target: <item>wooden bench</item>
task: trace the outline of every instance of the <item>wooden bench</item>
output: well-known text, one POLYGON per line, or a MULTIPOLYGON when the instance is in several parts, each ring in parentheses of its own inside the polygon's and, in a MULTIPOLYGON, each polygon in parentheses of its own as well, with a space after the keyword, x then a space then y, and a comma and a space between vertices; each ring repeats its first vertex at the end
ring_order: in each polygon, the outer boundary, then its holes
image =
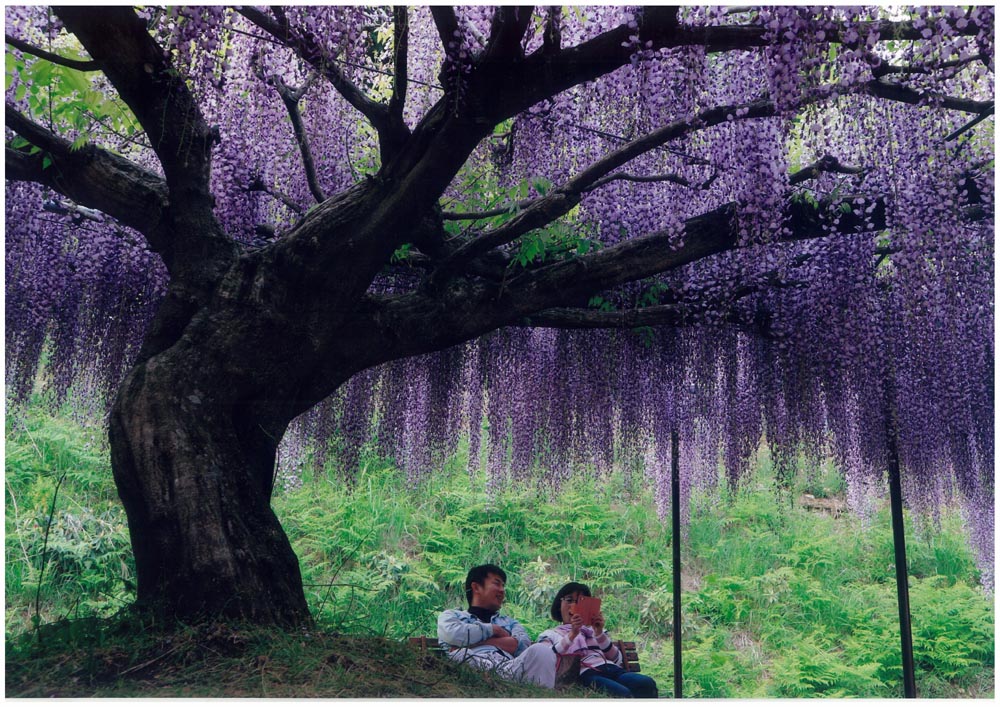
MULTIPOLYGON (((627 641, 617 640, 612 643, 619 648, 622 658, 622 667, 628 672, 641 672, 641 666, 639 662, 637 649, 634 641, 627 641)), ((556 687, 574 683, 578 674, 579 658, 574 656, 572 661, 561 661, 556 681, 556 687)), ((443 654, 446 650, 440 646, 437 638, 428 636, 409 637, 409 644, 420 652, 428 654, 443 654)))

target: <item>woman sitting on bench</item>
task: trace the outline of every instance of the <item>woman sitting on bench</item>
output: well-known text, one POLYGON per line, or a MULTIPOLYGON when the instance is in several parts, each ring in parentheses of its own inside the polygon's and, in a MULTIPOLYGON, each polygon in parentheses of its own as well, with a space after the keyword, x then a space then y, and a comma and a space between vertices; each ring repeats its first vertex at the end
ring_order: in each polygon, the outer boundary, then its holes
POLYGON ((576 610, 577 603, 583 597, 591 597, 589 586, 571 581, 558 590, 551 607, 551 616, 559 625, 542 633, 537 642, 545 641, 552 644, 556 653, 560 655, 580 655, 580 683, 605 692, 613 697, 657 698, 658 692, 655 681, 648 676, 624 670, 621 666, 622 660, 618 649, 604 630, 605 620, 599 609, 592 617, 585 616, 576 610), (589 626, 583 623, 589 619, 589 626))

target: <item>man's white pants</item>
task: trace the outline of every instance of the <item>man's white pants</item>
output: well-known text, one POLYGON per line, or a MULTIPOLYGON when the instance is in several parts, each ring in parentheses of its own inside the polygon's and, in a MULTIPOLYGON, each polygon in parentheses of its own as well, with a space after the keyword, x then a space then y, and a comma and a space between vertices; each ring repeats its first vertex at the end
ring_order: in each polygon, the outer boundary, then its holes
POLYGON ((516 658, 508 658, 501 652, 478 653, 470 652, 466 647, 449 654, 449 658, 478 670, 493 671, 499 676, 505 679, 525 683, 531 683, 550 689, 555 687, 557 656, 551 645, 547 643, 538 643, 530 646, 516 658))

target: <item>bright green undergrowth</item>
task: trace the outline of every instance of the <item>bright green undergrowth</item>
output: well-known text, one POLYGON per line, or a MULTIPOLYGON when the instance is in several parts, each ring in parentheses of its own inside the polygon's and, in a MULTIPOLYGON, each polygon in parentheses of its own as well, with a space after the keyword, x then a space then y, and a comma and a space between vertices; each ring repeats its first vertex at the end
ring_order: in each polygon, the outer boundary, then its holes
MULTIPOLYGON (((550 626, 548 608, 555 589, 570 579, 587 582, 604 597, 609 629, 618 637, 637 640, 644 672, 656 677, 665 696, 673 686, 671 539, 669 524, 658 519, 651 494, 636 477, 629 482, 620 474, 576 479, 557 491, 542 483, 520 484, 488 496, 483 478, 469 478, 460 454, 433 478, 413 489, 390 463, 369 458, 351 488, 321 472, 306 476, 298 489, 279 491, 273 502, 298 554, 309 603, 320 627, 335 634, 397 638, 434 633, 437 612, 464 604, 461 587, 468 566, 493 561, 508 570, 507 611, 522 619, 533 636, 550 626)), ((800 474, 791 493, 774 492, 769 461, 762 454, 755 477, 741 491, 715 501, 695 496, 687 535, 683 539, 683 664, 685 697, 894 697, 903 694, 891 531, 886 508, 866 522, 848 514, 833 516, 803 509, 797 500, 801 492, 836 498, 844 489, 832 468, 800 474)), ((60 619, 111 615, 132 599, 132 567, 125 519, 114 490, 106 451, 96 431, 32 410, 6 438, 6 637, 11 638, 60 619)), ((982 592, 958 512, 947 511, 939 528, 920 529, 907 518, 911 609, 919 693, 929 697, 992 696, 994 688, 993 597, 982 592)))

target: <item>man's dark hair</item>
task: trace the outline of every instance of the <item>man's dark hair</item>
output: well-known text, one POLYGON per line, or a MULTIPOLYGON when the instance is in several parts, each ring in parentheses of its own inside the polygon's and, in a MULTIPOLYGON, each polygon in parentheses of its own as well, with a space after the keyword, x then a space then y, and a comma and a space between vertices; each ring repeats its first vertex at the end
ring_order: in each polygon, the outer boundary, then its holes
POLYGON ((484 564, 472 568, 468 573, 465 582, 465 593, 470 607, 472 600, 472 583, 478 583, 483 586, 489 574, 496 574, 505 584, 507 580, 506 573, 499 567, 493 564, 484 564))
POLYGON ((582 596, 591 596, 591 592, 588 586, 584 584, 576 582, 569 582, 558 590, 551 606, 550 615, 557 623, 563 623, 561 611, 561 602, 562 598, 571 594, 579 592, 582 596))

